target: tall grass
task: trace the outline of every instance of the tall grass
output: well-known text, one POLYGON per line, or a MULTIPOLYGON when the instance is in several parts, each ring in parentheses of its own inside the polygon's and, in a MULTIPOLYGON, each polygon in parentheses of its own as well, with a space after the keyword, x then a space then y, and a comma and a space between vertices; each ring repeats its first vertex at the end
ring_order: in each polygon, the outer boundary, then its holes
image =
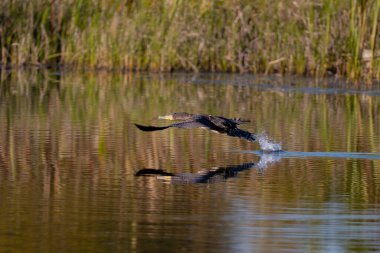
POLYGON ((176 70, 269 73, 289 73, 319 75, 333 73, 354 78, 366 77, 380 79, 380 39, 379 24, 380 0, 321 0, 315 1, 285 0, 281 1, 215 0, 188 1, 180 0, 139 1, 127 0, 34 0, 30 1, 16 0, 5 0, 0 3, 0 37, 1 65, 6 66, 16 66, 33 64, 54 66, 59 65, 73 68, 166 71, 176 70), (371 52, 370 59, 362 57, 365 50, 371 52))

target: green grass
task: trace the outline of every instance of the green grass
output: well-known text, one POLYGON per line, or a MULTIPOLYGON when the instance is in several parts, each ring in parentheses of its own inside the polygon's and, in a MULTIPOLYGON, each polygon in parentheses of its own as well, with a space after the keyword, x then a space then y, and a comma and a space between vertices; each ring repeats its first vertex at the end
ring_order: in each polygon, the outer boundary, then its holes
POLYGON ((14 0, 4 0, 0 5, 0 37, 1 65, 6 66, 35 65, 63 66, 79 69, 102 69, 164 71, 184 70, 188 71, 239 72, 323 75, 332 72, 354 79, 363 78, 380 79, 380 57, 375 56, 380 53, 380 28, 379 24, 380 0, 335 0, 301 1, 287 0, 279 1, 249 0, 231 1, 206 0, 196 1, 172 0, 149 1, 117 0, 100 1, 88 0, 34 0, 30 1, 14 0), (365 61, 361 58, 363 50, 370 50, 375 57, 365 61))

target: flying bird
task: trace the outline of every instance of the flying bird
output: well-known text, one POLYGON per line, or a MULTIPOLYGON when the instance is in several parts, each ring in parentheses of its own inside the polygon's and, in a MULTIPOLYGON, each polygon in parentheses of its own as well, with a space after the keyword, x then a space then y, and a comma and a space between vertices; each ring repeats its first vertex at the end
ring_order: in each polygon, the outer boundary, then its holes
POLYGON ((178 120, 183 122, 174 123, 169 125, 163 126, 147 126, 136 124, 135 123, 136 127, 143 131, 155 131, 162 130, 173 127, 190 129, 193 128, 201 128, 208 129, 214 132, 222 134, 227 134, 228 136, 237 137, 253 142, 256 141, 256 135, 244 130, 238 128, 238 125, 249 122, 251 121, 243 119, 237 118, 233 118, 231 119, 220 116, 216 116, 201 114, 192 114, 184 112, 176 112, 171 114, 163 116, 159 116, 159 119, 178 120))

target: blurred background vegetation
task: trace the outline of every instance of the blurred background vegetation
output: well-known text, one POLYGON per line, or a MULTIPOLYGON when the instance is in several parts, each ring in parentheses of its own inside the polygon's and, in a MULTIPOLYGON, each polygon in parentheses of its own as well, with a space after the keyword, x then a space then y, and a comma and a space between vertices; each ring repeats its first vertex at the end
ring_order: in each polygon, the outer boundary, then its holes
POLYGON ((320 0, 314 1, 292 0, 272 1, 258 0, 254 1, 242 0, 223 1, 219 0, 184 1, 180 0, 137 1, 129 0, 30 0, 3 0, 0 4, 0 34, 1 66, 6 67, 35 65, 53 67, 62 66, 75 69, 137 70, 160 71, 195 71, 271 73, 321 75, 336 74, 355 79, 365 77, 369 79, 380 79, 380 31, 379 24, 380 0, 320 0))

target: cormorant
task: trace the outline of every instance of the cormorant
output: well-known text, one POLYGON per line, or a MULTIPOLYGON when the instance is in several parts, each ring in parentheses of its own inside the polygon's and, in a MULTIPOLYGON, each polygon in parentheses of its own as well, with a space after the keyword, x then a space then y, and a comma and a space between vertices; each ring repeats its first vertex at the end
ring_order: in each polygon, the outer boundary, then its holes
POLYGON ((256 140, 256 136, 250 132, 239 129, 237 126, 244 123, 250 122, 251 121, 238 118, 229 119, 221 116, 216 116, 200 114, 191 114, 184 112, 175 112, 175 113, 159 117, 160 119, 177 120, 182 120, 183 122, 176 123, 165 126, 146 126, 135 124, 137 128, 143 131, 152 131, 163 130, 171 127, 184 128, 205 128, 218 133, 225 134, 229 136, 242 138, 252 142, 256 140))

